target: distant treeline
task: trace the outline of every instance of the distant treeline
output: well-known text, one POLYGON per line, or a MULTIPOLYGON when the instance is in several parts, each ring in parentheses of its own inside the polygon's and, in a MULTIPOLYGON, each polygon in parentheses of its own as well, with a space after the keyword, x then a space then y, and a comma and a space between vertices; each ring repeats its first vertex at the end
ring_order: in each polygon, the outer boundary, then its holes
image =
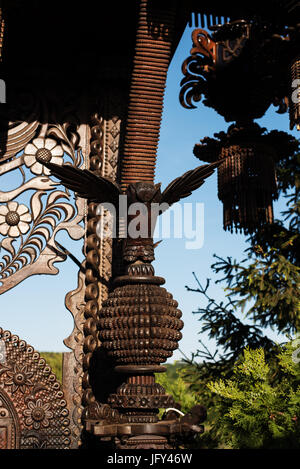
MULTIPOLYGON (((48 365, 52 368, 52 372, 56 375, 57 380, 62 384, 62 360, 63 354, 58 352, 39 352, 41 357, 45 359, 48 365)), ((175 381, 178 377, 177 370, 183 367, 183 362, 178 361, 173 364, 169 364, 165 365, 167 369, 166 374, 169 381, 175 381)))

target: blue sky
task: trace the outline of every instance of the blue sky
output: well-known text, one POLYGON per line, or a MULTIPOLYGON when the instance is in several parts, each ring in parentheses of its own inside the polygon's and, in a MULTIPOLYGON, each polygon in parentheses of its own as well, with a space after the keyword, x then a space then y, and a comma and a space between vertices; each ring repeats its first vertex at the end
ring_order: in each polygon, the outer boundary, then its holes
MULTIPOLYGON (((188 356, 198 348, 198 332, 201 325, 191 311, 196 311, 199 305, 206 305, 200 295, 186 291, 185 285, 196 288, 192 272, 196 273, 200 281, 204 283, 208 277, 214 279, 210 266, 214 262, 213 253, 222 256, 231 256, 237 259, 242 259, 244 250, 247 246, 245 235, 226 233, 222 227, 222 205, 217 196, 216 174, 207 180, 203 186, 185 201, 194 203, 199 202, 204 203, 204 243, 202 248, 197 250, 186 250, 186 239, 165 239, 156 249, 156 258, 154 265, 157 275, 165 277, 166 287, 179 303, 185 325, 183 331, 183 338, 180 343, 180 349, 188 356)), ((68 351, 62 341, 71 333, 73 326, 73 319, 64 305, 65 294, 77 287, 77 266, 69 259, 63 263, 56 264, 60 271, 57 276, 33 276, 0 297, 0 326, 18 335, 40 351, 68 351)), ((193 146, 202 138, 228 128, 229 124, 213 110, 199 103, 197 109, 191 110, 184 109, 179 103, 178 96, 180 88, 181 72, 181 64, 188 55, 191 48, 191 28, 187 28, 176 52, 169 69, 165 97, 164 109, 156 171, 156 182, 162 182, 162 189, 172 180, 185 172, 201 164, 193 154, 193 146)), ((275 109, 271 107, 264 118, 259 120, 259 124, 270 129, 279 129, 289 132, 289 123, 288 114, 280 115, 276 114, 275 109)), ((80 259, 82 259, 82 241, 73 241, 63 232, 58 232, 57 240, 65 246, 80 259)), ((217 299, 225 298, 221 287, 212 283, 210 294, 217 299)), ((275 216, 279 216, 285 202, 281 199, 274 204, 275 216)), ((180 352, 176 350, 170 362, 182 358, 180 352)), ((209 346, 214 351, 214 344, 208 342, 206 337, 200 336, 209 346)), ((299 134, 295 131, 291 133, 299 138, 299 134)), ((277 336, 269 330, 270 336, 277 336)))

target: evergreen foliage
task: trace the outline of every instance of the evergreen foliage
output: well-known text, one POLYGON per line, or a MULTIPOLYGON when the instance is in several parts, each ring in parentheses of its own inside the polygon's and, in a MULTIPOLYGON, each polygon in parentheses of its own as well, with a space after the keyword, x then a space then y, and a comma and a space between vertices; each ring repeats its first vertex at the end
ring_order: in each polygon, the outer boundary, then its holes
POLYGON ((185 365, 181 362, 176 362, 173 364, 168 364, 166 373, 156 373, 156 381, 163 386, 167 393, 171 395, 180 409, 183 413, 187 413, 191 408, 197 404, 200 404, 200 397, 198 393, 191 390, 189 384, 183 379, 182 374, 185 365))
POLYGON ((221 379, 217 381, 209 383, 208 388, 214 393, 221 397, 217 403, 218 421, 218 432, 222 434, 223 441, 230 447, 239 449, 248 448, 264 448, 268 449, 289 448, 300 448, 300 364, 292 359, 293 345, 290 343, 277 354, 281 377, 279 381, 274 379, 274 370, 268 365, 262 348, 252 350, 246 347, 242 360, 234 365, 232 379, 225 380, 221 379))
MULTIPOLYGON (((216 342, 216 349, 213 354, 200 339, 201 348, 192 354, 191 358, 167 366, 167 373, 156 374, 157 381, 173 396, 181 411, 187 413, 196 403, 207 406, 208 418, 205 424, 206 432, 190 444, 203 448, 300 448, 300 366, 295 349, 300 340, 281 345, 277 344, 266 335, 265 327, 269 326, 290 338, 300 330, 300 242, 299 225, 300 203, 299 199, 300 179, 300 163, 299 144, 292 136, 281 150, 281 158, 276 163, 279 192, 287 197, 287 208, 282 219, 260 229, 250 237, 245 259, 239 262, 229 257, 225 259, 216 256, 216 261, 212 266, 213 271, 222 276, 217 282, 224 286, 226 297, 225 301, 218 302, 209 294, 210 280, 203 286, 194 273, 197 288, 186 287, 190 291, 200 293, 206 299, 206 306, 196 312, 201 323, 200 333, 207 333, 216 342), (240 320, 241 311, 247 321, 240 320)), ((42 356, 52 368, 58 380, 62 379, 62 353, 41 352, 42 356)), ((271 138, 277 138, 276 132, 271 138)))
POLYGON ((206 300, 206 306, 197 311, 201 325, 200 334, 208 332, 209 338, 216 341, 216 349, 213 354, 200 340, 201 349, 192 354, 192 359, 186 359, 186 368, 184 378, 190 385, 191 389, 201 395, 201 403, 208 407, 208 430, 202 437, 202 447, 232 447, 236 448, 273 447, 300 447, 298 421, 300 402, 298 385, 299 377, 287 357, 288 352, 269 338, 265 331, 267 326, 289 338, 300 330, 300 233, 300 202, 299 198, 300 180, 300 164, 299 143, 291 136, 289 148, 285 155, 282 147, 282 158, 276 162, 279 192, 287 197, 287 209, 282 215, 282 219, 257 230, 248 240, 250 245, 243 260, 238 262, 230 257, 224 259, 217 256, 212 268, 215 274, 222 275, 217 282, 224 286, 226 301, 216 302, 209 293, 210 280, 203 286, 194 273, 198 288, 185 287, 190 291, 200 293, 206 300), (239 319, 241 311, 247 321, 239 319), (245 365, 252 373, 245 373, 245 365), (261 397, 253 398, 255 393, 261 397))

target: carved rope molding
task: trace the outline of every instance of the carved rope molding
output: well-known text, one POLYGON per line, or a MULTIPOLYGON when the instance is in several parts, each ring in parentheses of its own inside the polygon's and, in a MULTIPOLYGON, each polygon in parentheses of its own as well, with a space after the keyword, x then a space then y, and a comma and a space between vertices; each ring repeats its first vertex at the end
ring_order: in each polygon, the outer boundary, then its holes
MULTIPOLYGON (((96 329, 96 323, 99 311, 108 294, 108 282, 112 274, 112 239, 99 239, 96 235, 96 225, 100 217, 95 215, 96 207, 95 203, 90 203, 85 218, 85 225, 86 229, 84 246, 86 258, 78 275, 78 283, 77 288, 67 294, 65 302, 66 306, 73 316, 74 320, 74 329, 68 338, 64 342, 73 352, 64 354, 63 368, 64 388, 71 418, 71 448, 76 448, 82 444, 82 434, 83 426, 81 420, 83 410, 86 405, 93 403, 95 399, 89 380, 89 365, 94 350, 99 346, 98 333, 96 329)), ((117 90, 108 97, 100 99, 99 111, 94 113, 91 117, 88 135, 89 139, 89 157, 86 166, 91 170, 116 181, 119 160, 120 132, 124 114, 126 100, 122 93, 117 90), (108 119, 102 116, 107 114, 111 116, 108 119)))

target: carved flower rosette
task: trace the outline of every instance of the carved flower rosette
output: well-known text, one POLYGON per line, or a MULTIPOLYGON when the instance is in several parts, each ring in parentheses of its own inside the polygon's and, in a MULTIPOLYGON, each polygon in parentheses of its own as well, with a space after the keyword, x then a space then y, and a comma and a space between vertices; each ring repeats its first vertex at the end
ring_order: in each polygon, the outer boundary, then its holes
POLYGON ((84 154, 81 142, 84 137, 85 127, 68 123, 62 124, 28 124, 24 123, 9 127, 6 137, 3 132, 0 136, 0 143, 6 150, 0 158, 0 174, 2 178, 2 186, 9 190, 0 191, 0 246, 2 255, 0 259, 0 293, 7 291, 18 284, 26 278, 34 274, 55 274, 59 272, 54 263, 66 260, 66 254, 56 245, 55 238, 59 230, 66 230, 71 238, 75 240, 79 239, 83 236, 84 230, 80 223, 84 216, 84 206, 85 202, 81 199, 72 200, 73 196, 62 186, 51 177, 48 170, 42 163, 49 161, 58 164, 68 164, 78 167, 85 167, 84 154), (17 176, 21 177, 21 183, 16 187, 17 176))

